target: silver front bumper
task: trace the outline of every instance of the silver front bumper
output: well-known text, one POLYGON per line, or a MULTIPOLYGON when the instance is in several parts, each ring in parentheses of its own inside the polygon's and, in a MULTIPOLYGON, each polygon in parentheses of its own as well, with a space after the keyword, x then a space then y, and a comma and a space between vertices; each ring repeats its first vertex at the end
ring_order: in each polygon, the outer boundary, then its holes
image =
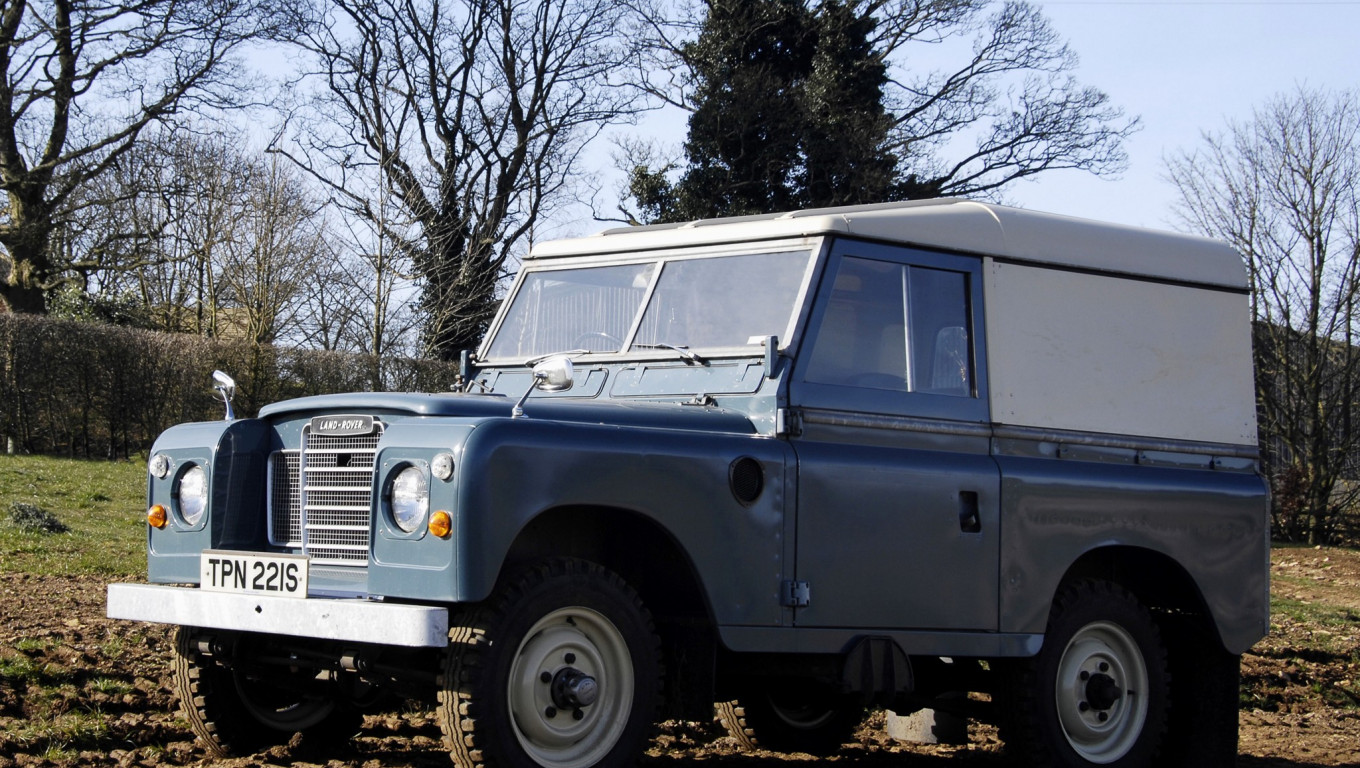
POLYGON ((293 598, 207 591, 195 588, 136 584, 109 584, 107 591, 107 617, 112 618, 323 639, 416 647, 441 647, 447 644, 448 614, 445 608, 383 603, 359 599, 293 598))

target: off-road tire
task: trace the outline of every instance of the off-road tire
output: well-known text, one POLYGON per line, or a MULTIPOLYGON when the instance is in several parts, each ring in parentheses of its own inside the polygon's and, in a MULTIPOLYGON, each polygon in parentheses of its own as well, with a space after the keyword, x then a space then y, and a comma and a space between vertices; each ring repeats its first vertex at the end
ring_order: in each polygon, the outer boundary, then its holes
POLYGON ((642 752, 654 726, 660 703, 662 671, 659 640, 649 613, 635 591, 621 577, 593 563, 571 559, 551 559, 508 577, 485 604, 453 618, 438 683, 438 719, 453 762, 460 768, 621 768, 632 764, 642 752), (598 682, 599 700, 593 704, 546 713, 559 677, 572 671, 583 672, 598 682))
POLYGON ((298 711, 281 714, 271 720, 258 716, 259 707, 253 707, 244 700, 234 672, 201 655, 195 646, 193 628, 179 627, 176 632, 173 665, 173 682, 184 714, 193 732, 211 755, 221 758, 251 754, 270 747, 288 743, 296 733, 303 733, 302 746, 309 751, 316 751, 348 738, 358 731, 363 719, 360 714, 333 700, 326 703, 300 702, 298 711))
POLYGON ((1107 581, 1079 580, 1061 590, 1052 607, 1042 649, 1034 658, 1014 660, 1005 665, 1002 695, 1002 738, 1008 750, 1034 766, 1077 768, 1102 765, 1124 768, 1155 765, 1165 743, 1172 690, 1165 646, 1149 611, 1126 589, 1107 581))
POLYGON ((856 728, 864 719, 865 709, 858 699, 827 690, 796 703, 788 695, 781 693, 780 688, 815 685, 804 681, 764 681, 754 680, 743 684, 738 699, 714 704, 717 718, 741 749, 749 751, 759 749, 788 753, 805 753, 817 756, 835 755, 851 739, 856 728))
POLYGON ((1171 677, 1176 681, 1171 706, 1175 716, 1170 720, 1164 757, 1166 765, 1187 768, 1215 768, 1235 765, 1237 760, 1239 728, 1238 717, 1241 656, 1223 651, 1212 625, 1186 616, 1174 616, 1163 623, 1163 636, 1167 638, 1171 677))

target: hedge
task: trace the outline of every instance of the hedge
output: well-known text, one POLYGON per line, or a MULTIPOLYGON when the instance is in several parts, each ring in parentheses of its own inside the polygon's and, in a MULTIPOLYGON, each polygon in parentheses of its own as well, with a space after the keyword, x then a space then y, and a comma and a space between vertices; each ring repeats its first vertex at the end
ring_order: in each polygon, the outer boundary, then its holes
POLYGON ((239 416, 253 415, 265 404, 293 397, 348 391, 400 390, 439 391, 452 387, 458 366, 443 362, 283 348, 24 315, 0 314, 0 448, 27 452, 90 458, 118 458, 148 451, 158 433, 179 422, 221 419, 225 411, 211 386, 211 372, 217 368, 231 374, 237 382, 236 411, 239 416))

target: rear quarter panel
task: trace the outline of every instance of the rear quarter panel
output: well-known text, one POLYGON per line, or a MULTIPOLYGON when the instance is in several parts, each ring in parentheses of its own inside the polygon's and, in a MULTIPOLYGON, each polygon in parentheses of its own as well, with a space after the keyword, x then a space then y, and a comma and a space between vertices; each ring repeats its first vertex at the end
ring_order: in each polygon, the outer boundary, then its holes
POLYGON ((1077 458, 997 455, 1002 475, 1002 537, 1000 571, 1000 629, 1004 632, 1043 632, 1054 596, 1070 565, 1086 553, 1105 547, 1135 547, 1166 554, 1192 577, 1228 651, 1241 654, 1268 631, 1268 514, 1265 482, 1250 468, 1212 470, 1209 457, 1204 457, 1203 468, 1146 466, 1117 456, 1077 458))

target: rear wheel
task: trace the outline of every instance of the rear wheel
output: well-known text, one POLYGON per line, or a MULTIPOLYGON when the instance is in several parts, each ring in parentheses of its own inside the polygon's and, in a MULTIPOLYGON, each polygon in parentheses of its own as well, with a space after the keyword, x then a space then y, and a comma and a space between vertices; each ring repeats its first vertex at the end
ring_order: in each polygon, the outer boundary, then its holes
MULTIPOLYGON (((249 754, 268 747, 286 743, 300 731, 311 746, 346 739, 359 729, 361 716, 337 701, 338 697, 317 684, 314 676, 297 670, 271 668, 267 671, 250 671, 245 665, 226 667, 199 650, 193 628, 179 627, 176 634, 173 678, 183 711, 192 730, 210 753, 218 757, 249 754)), ((230 656, 249 657, 239 646, 242 641, 238 638, 230 656)))
POLYGON ((828 686, 811 681, 790 679, 758 680, 745 682, 737 700, 715 704, 718 718, 730 735, 745 749, 761 748, 782 752, 801 752, 822 756, 834 754, 850 739, 866 712, 857 698, 834 691, 828 686))
POLYGON ((439 721, 454 762, 463 768, 494 766, 501 768, 586 768, 590 766, 620 767, 631 764, 641 752, 655 720, 660 694, 659 642, 646 609, 634 591, 616 575, 596 565, 577 560, 552 560, 519 576, 500 589, 485 608, 464 616, 452 630, 440 680, 439 721))
POLYGON ((1150 766, 1161 747, 1166 733, 1170 683, 1164 646, 1149 613, 1128 591, 1108 582, 1080 581, 1065 589, 1054 603, 1040 655, 1014 663, 1008 683, 1004 739, 1036 765, 1073 767, 1099 765, 1150 766))
POLYGON ((1175 685, 1171 705, 1175 714, 1169 725, 1166 750, 1167 764, 1191 767, 1233 765, 1238 752, 1240 656, 1224 651, 1212 627, 1181 617, 1162 626, 1168 640, 1170 668, 1175 685))

